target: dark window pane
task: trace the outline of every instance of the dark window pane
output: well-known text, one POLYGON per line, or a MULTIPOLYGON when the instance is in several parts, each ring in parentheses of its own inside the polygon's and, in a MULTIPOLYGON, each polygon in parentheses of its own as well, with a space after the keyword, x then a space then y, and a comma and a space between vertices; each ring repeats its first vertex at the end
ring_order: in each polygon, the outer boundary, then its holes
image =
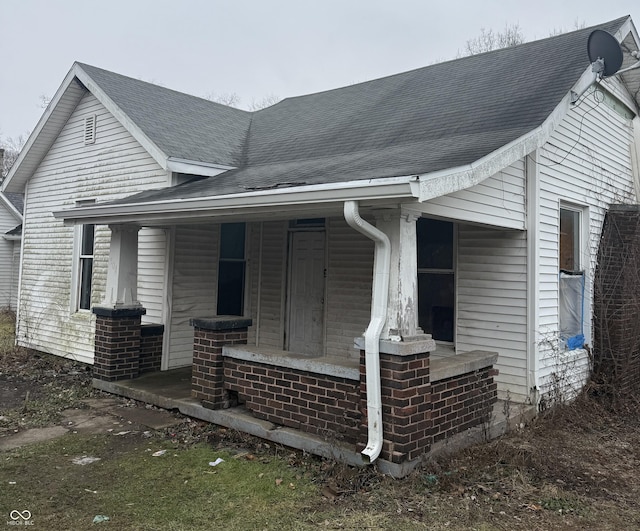
POLYGON ((245 263, 241 261, 219 261, 217 315, 243 315, 244 284, 245 270, 245 263))
POLYGON ((90 309, 91 299, 91 290, 92 270, 93 258, 84 258, 80 260, 80 266, 81 270, 80 275, 80 292, 79 309, 90 309))
POLYGON ((575 271, 580 270, 579 255, 579 212, 565 209, 560 209, 560 270, 575 271))
POLYGON ((244 259, 245 245, 245 223, 228 223, 221 226, 220 259, 244 259))
POLYGON ((81 255, 93 255, 94 247, 94 234, 95 226, 91 224, 83 225, 82 230, 81 255))
POLYGON ((300 219, 293 220, 289 223, 291 227, 325 227, 325 218, 302 218, 300 219))
POLYGON ((419 218, 416 225, 418 252, 418 268, 445 269, 453 269, 453 223, 425 218, 419 218))
POLYGON ((453 338, 454 312, 454 275, 442 273, 419 273, 418 278, 419 325, 425 333, 432 334, 433 339, 452 342, 453 338))

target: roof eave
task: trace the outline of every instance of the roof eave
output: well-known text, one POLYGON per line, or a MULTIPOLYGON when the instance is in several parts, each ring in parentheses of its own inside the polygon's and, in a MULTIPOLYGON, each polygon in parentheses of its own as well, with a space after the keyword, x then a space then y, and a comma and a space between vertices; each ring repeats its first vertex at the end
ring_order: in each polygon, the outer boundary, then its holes
POLYGON ((74 82, 77 68, 75 64, 67 74, 62 83, 54 95, 26 142, 3 183, 1 191, 16 192, 23 192, 27 180, 43 159, 77 105, 86 92, 85 88, 74 82))
POLYGON ((271 190, 254 191, 220 196, 110 205, 95 205, 52 212, 55 218, 64 220, 65 224, 70 225, 86 223, 107 224, 132 223, 140 224, 161 222, 169 224, 174 220, 183 220, 187 218, 219 217, 242 211, 256 213, 273 213, 292 208, 343 202, 347 200, 391 200, 414 199, 412 183, 416 179, 415 175, 398 177, 353 181, 344 183, 313 185, 271 190))

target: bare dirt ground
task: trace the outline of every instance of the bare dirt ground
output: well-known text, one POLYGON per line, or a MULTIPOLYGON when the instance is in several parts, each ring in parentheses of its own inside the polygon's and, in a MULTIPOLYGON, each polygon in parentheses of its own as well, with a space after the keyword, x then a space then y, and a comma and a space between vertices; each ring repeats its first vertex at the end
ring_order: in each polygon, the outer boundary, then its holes
MULTIPOLYGON (((296 466, 307 468, 308 474, 318 486, 318 496, 307 501, 304 511, 327 519, 314 523, 321 527, 353 529, 405 527, 413 529, 640 529, 640 483, 637 472, 640 465, 640 408, 636 400, 629 398, 612 406, 586 393, 571 404, 553 409, 524 428, 493 441, 434 460, 426 459, 422 466, 406 479, 396 480, 383 476, 371 467, 358 469, 314 458, 291 450, 271 447, 263 441, 182 416, 176 426, 155 432, 182 447, 203 443, 258 455, 282 456, 296 466)), ((28 428, 59 425, 63 419, 62 412, 71 408, 86 408, 85 399, 110 396, 91 389, 90 367, 70 361, 21 349, 5 349, 0 354, 0 438, 9 437, 28 428)), ((144 404, 118 399, 126 406, 144 408, 144 404)), ((114 441, 122 445, 126 439, 113 437, 114 441)))

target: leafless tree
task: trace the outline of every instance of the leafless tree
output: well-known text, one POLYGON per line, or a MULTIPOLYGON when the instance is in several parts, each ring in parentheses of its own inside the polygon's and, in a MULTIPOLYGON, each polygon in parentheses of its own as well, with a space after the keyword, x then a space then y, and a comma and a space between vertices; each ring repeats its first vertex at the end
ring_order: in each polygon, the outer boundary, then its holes
POLYGON ((218 93, 212 92, 205 96, 205 99, 228 106, 238 108, 244 108, 250 111, 256 111, 273 105, 279 102, 280 98, 276 95, 270 94, 259 99, 253 99, 247 106, 241 105, 241 97, 236 92, 228 93, 218 93))
POLYGON ((211 92, 203 97, 208 100, 228 106, 233 107, 239 108, 240 98, 238 94, 234 92, 230 93, 221 93, 211 92))
POLYGON ((15 138, 0 136, 0 149, 4 149, 4 155, 2 161, 2 166, 0 169, 0 182, 4 179, 13 165, 26 141, 28 135, 20 135, 15 138))
POLYGON ((587 26, 585 21, 580 21, 576 18, 574 22, 573 28, 569 30, 562 28, 554 28, 549 32, 549 36, 551 37, 566 33, 576 30, 583 29, 587 26))
POLYGON ((52 99, 52 98, 44 94, 41 94, 39 100, 40 98, 40 106, 42 109, 46 109, 50 103, 52 99))
POLYGON ((506 25, 502 31, 496 32, 492 29, 481 28, 481 32, 479 36, 466 41, 465 48, 459 54, 460 57, 474 55, 487 52, 494 50, 518 45, 525 42, 525 38, 523 32, 518 24, 506 25))
POLYGON ((248 106, 248 110, 253 111, 257 111, 276 104, 280 101, 279 97, 273 94, 268 94, 270 95, 265 96, 258 100, 254 99, 248 106))

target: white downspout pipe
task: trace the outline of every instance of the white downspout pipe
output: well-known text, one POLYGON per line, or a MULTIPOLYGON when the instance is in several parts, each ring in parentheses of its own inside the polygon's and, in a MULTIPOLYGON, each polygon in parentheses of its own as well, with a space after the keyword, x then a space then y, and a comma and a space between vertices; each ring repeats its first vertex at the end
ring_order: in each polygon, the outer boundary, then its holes
POLYGON ((351 227, 375 242, 371 319, 365 333, 365 361, 367 400, 368 440, 366 448, 361 452, 365 461, 372 463, 378 457, 382 449, 383 437, 381 388, 380 375, 379 342, 387 315, 391 244, 387 235, 360 217, 358 201, 345 201, 344 206, 344 218, 351 227))

